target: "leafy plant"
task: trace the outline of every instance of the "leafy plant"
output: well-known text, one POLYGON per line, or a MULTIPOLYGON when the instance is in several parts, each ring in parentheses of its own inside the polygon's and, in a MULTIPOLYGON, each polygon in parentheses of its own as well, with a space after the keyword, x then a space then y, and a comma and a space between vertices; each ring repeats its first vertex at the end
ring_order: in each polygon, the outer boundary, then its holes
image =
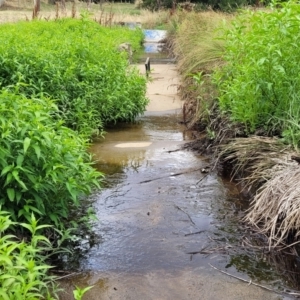
POLYGON ((4 209, 10 212, 14 220, 30 221, 32 212, 38 215, 46 223, 62 228, 68 215, 70 206, 78 206, 81 197, 90 193, 94 187, 98 187, 101 174, 92 167, 91 157, 86 151, 88 145, 85 139, 70 129, 64 126, 62 121, 54 122, 53 118, 58 112, 56 105, 48 99, 28 99, 23 96, 13 94, 4 90, 0 94, 0 167, 1 171, 0 178, 0 203, 4 209))
POLYGON ((118 47, 121 43, 129 42, 134 50, 138 49, 143 38, 143 34, 140 29, 132 30, 121 27, 106 28, 89 19, 83 14, 81 20, 73 19, 62 19, 54 21, 45 21, 23 22, 1 25, 0 30, 0 88, 11 87, 14 91, 14 86, 19 85, 19 93, 24 94, 27 98, 46 96, 56 101, 58 108, 56 118, 64 120, 66 126, 89 136, 100 133, 106 123, 121 121, 130 121, 143 112, 148 101, 145 96, 146 86, 146 79, 133 67, 129 67, 127 53, 118 51, 118 47))
POLYGON ((73 293, 75 300, 81 300, 83 296, 86 292, 92 288, 93 288, 93 286, 89 286, 85 288, 82 289, 76 286, 76 288, 73 292, 73 293))
POLYGON ((246 125, 249 133, 261 130, 270 135, 281 135, 285 132, 284 137, 293 137, 293 143, 300 144, 299 126, 291 126, 290 120, 299 120, 300 90, 300 68, 296 62, 300 57, 300 52, 298 48, 298 41, 300 37, 299 15, 300 11, 299 5, 295 0, 284 3, 273 2, 273 9, 269 11, 260 11, 256 12, 246 11, 241 14, 234 23, 232 28, 225 31, 224 39, 225 45, 224 59, 227 63, 215 74, 215 80, 218 85, 220 93, 219 102, 222 111, 229 113, 233 121, 241 122, 246 125))
POLYGON ((45 262, 44 252, 52 249, 51 242, 44 236, 38 232, 49 225, 39 225, 32 213, 29 223, 16 223, 11 220, 9 213, 0 210, 0 260, 1 264, 0 273, 0 295, 1 299, 6 300, 33 299, 46 299, 50 300, 54 299, 57 288, 54 282, 55 277, 48 274, 48 270, 52 267, 45 262), (30 233, 30 242, 21 241, 15 236, 10 234, 6 234, 6 231, 11 230, 13 226, 18 226, 28 229, 30 233))

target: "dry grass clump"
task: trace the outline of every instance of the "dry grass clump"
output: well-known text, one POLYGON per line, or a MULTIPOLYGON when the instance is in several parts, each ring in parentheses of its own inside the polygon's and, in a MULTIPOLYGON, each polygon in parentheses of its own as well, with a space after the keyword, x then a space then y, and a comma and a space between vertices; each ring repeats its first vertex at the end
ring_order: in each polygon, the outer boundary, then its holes
POLYGON ((272 178, 275 169, 283 169, 291 164, 290 158, 291 156, 291 147, 282 144, 278 139, 274 138, 253 136, 254 137, 239 138, 231 140, 228 144, 222 145, 219 147, 220 151, 219 156, 223 163, 232 167, 231 178, 242 178, 244 188, 247 188, 249 192, 253 189, 257 189, 261 184, 272 178))
POLYGON ((246 217, 246 221, 255 226, 259 227, 261 232, 268 235, 269 241, 269 246, 276 246, 282 243, 286 242, 290 243, 296 240, 300 235, 300 190, 298 187, 300 180, 300 166, 296 163, 292 163, 284 169, 274 171, 271 179, 264 184, 254 198, 252 204, 250 211, 246 217))
POLYGON ((223 63, 222 58, 224 51, 224 40, 218 39, 219 33, 218 29, 229 23, 234 16, 214 11, 196 12, 191 12, 181 11, 172 16, 169 23, 169 31, 175 32, 175 39, 173 43, 173 51, 177 59, 177 64, 179 71, 182 75, 182 79, 180 91, 180 96, 185 102, 184 110, 185 118, 185 123, 188 128, 197 128, 199 124, 207 126, 207 129, 211 137, 214 137, 215 131, 209 127, 212 119, 211 112, 215 110, 217 92, 211 81, 211 75, 214 69, 223 63))
POLYGON ((292 158, 297 157, 297 153, 292 152, 291 147, 282 144, 279 140, 274 138, 251 137, 249 138, 241 138, 234 140, 228 144, 223 146, 220 156, 223 161, 231 164, 233 168, 232 177, 240 176, 242 185, 250 191, 258 189, 251 203, 251 206, 245 218, 245 221, 256 227, 262 233, 268 236, 269 246, 275 247, 282 243, 293 243, 300 235, 300 189, 297 188, 300 181, 300 165, 292 158))
POLYGON ((224 41, 217 39, 218 34, 217 30, 225 20, 230 21, 232 16, 222 13, 211 11, 207 11, 205 12, 181 12, 185 15, 179 19, 183 19, 183 20, 176 35, 176 40, 174 44, 174 52, 178 58, 178 68, 185 76, 191 73, 194 73, 203 70, 211 70, 222 61, 222 56, 224 48, 224 41))

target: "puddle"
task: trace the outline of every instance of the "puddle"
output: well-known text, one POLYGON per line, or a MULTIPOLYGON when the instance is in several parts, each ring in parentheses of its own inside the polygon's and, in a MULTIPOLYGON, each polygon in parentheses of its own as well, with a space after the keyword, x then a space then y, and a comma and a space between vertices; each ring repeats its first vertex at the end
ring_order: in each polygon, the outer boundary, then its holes
MULTIPOLYGON (((225 181, 213 172, 205 173, 200 172, 209 165, 206 159, 191 152, 180 150, 180 145, 190 138, 179 123, 181 115, 175 110, 141 117, 135 124, 124 124, 117 127, 108 129, 105 140, 94 144, 91 149, 98 161, 98 168, 107 173, 105 189, 93 195, 94 205, 99 220, 92 229, 101 237, 101 242, 88 250, 80 261, 79 268, 82 273, 64 282, 64 286, 70 294, 74 285, 84 286, 95 285, 85 299, 205 299, 288 299, 238 281, 211 268, 209 264, 248 280, 252 279, 267 285, 281 280, 265 259, 239 248, 240 240, 244 234, 239 228, 238 217, 244 202, 237 196, 236 188, 229 182, 225 181), (135 142, 144 147, 133 147, 135 142), (116 147, 119 145, 130 145, 130 147, 116 147), (196 253, 202 250, 202 254, 196 253)), ((61 299, 71 299, 66 293, 61 299)))

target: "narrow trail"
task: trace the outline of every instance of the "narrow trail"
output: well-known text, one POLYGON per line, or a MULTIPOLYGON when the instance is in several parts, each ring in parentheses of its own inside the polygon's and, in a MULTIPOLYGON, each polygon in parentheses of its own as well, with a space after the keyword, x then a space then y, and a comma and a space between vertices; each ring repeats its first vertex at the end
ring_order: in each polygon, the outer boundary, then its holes
MULTIPOLYGON (((178 76, 175 65, 152 65, 151 81, 148 85, 148 96, 151 100, 145 115, 135 124, 127 124, 109 129, 104 141, 93 145, 92 150, 99 162, 98 167, 107 174, 107 186, 101 191, 93 195, 97 216, 99 220, 94 229, 101 236, 101 242, 88 250, 80 262, 80 274, 66 279, 62 284, 66 291, 60 298, 64 300, 74 299, 70 296, 75 286, 84 287, 90 285, 94 286, 83 299, 106 300, 110 299, 155 300, 217 300, 262 299, 266 300, 288 299, 253 285, 249 285, 215 270, 209 264, 224 270, 230 259, 228 252, 234 239, 227 238, 233 231, 234 224, 231 202, 234 187, 228 183, 224 182, 214 173, 203 174, 201 170, 209 165, 204 158, 180 149, 180 145, 190 138, 180 124, 182 104, 177 94, 178 76), (226 240, 221 246, 215 242, 226 240)), ((227 271, 237 273, 235 268, 228 266, 227 271)), ((236 231, 235 241, 243 234, 236 231)), ((248 276, 242 272, 239 276, 249 280, 248 276)), ((141 72, 145 66, 141 65, 141 72)))

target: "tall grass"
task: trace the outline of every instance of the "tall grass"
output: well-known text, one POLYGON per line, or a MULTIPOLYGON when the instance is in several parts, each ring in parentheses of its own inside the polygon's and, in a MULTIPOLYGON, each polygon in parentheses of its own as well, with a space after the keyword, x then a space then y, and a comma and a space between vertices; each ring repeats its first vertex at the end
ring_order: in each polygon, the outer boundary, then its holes
MULTIPOLYGON (((205 126, 209 126, 212 111, 215 103, 216 91, 211 81, 211 75, 215 68, 223 63, 222 57, 224 50, 224 41, 218 39, 219 35, 218 27, 225 23, 229 24, 232 16, 225 14, 212 11, 198 12, 191 12, 179 11, 170 18, 168 30, 173 38, 173 50, 178 62, 177 65, 182 76, 182 85, 180 90, 182 98, 186 100, 184 107, 184 118, 187 125, 191 127, 201 122, 201 127, 205 126)), ((213 138, 214 133, 207 127, 207 130, 213 138)))
POLYGON ((225 20, 230 20, 231 19, 230 15, 219 13, 211 11, 196 13, 198 12, 179 12, 170 20, 171 24, 175 22, 180 24, 177 28, 175 41, 174 44, 174 52, 179 57, 178 62, 178 67, 185 77, 186 76, 192 73, 196 73, 207 69, 211 70, 222 61, 222 57, 224 50, 224 41, 219 39, 218 29, 225 20))

